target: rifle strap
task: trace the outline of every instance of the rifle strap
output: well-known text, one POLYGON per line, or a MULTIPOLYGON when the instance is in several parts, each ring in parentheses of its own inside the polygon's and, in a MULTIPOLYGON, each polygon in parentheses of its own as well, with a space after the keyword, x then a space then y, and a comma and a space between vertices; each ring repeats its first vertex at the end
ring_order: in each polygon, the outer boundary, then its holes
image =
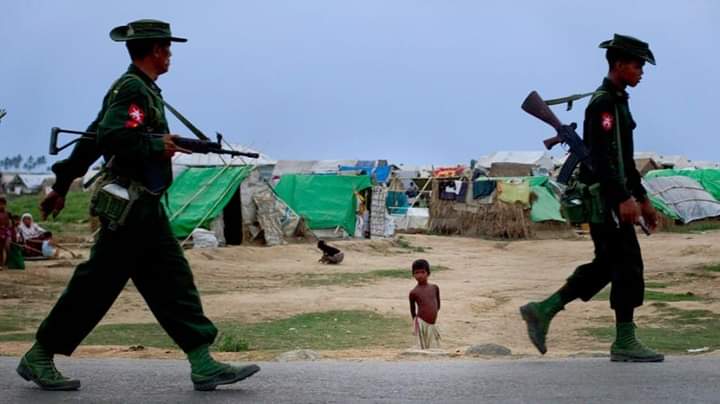
POLYGON ((135 78, 148 88, 165 107, 184 125, 199 139, 206 141, 210 139, 178 111, 173 107, 166 101, 161 97, 137 75, 130 73, 128 75, 135 78))

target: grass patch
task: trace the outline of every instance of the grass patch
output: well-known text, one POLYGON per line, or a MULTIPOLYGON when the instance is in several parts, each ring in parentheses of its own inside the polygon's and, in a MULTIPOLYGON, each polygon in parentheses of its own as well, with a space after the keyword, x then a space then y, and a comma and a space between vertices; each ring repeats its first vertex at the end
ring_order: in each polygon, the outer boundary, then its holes
MULTIPOLYGON (((659 319, 656 326, 642 326, 637 329, 638 337, 649 346, 662 352, 679 353, 687 353, 688 349, 707 347, 713 350, 720 349, 720 314, 707 310, 686 310, 665 306, 657 306, 662 315, 659 319)), ((603 342, 613 342, 615 335, 614 325, 609 327, 602 327, 588 328, 583 330, 589 335, 603 342)))
POLYGON ((393 245, 401 249, 408 250, 408 252, 422 253, 427 251, 431 249, 431 247, 413 246, 410 241, 406 239, 402 236, 398 236, 394 241, 393 239, 393 245))
POLYGON ((43 197, 42 195, 8 196, 8 210, 14 214, 20 216, 25 213, 30 213, 38 224, 55 235, 69 235, 76 236, 88 233, 89 213, 90 192, 73 191, 67 194, 64 208, 57 218, 50 218, 46 221, 42 221, 39 209, 39 204, 43 197))
MULTIPOLYGON (((47 222, 70 223, 87 223, 89 220, 89 204, 91 193, 87 192, 76 191, 67 193, 65 203, 65 207, 57 218, 47 222)), ((13 197, 8 196, 8 210, 18 215, 30 212, 37 221, 41 217, 39 209, 39 204, 43 197, 40 195, 25 195, 13 197)))
POLYGON ((674 225, 667 227, 664 231, 672 233, 696 233, 708 231, 720 230, 720 220, 714 219, 715 220, 710 220, 696 221, 688 224, 680 225, 674 225))
POLYGON ((708 264, 700 267, 700 269, 704 271, 711 272, 720 273, 720 263, 716 263, 712 264, 708 264))
MULTIPOLYGON (((696 295, 691 292, 681 293, 664 292, 650 289, 654 287, 652 281, 646 284, 645 296, 644 297, 646 301, 665 302, 690 301, 699 301, 703 299, 700 296, 696 295)), ((592 300, 609 300, 610 294, 610 287, 604 289, 595 296, 592 300)), ((667 286, 663 285, 658 288, 664 288, 667 286)))
MULTIPOLYGON (((385 317, 373 312, 365 311, 332 311, 301 314, 289 318, 257 323, 219 322, 218 327, 222 332, 212 349, 219 351, 240 351, 251 350, 280 351, 300 349, 328 350, 373 347, 399 347, 408 345, 410 337, 409 332, 409 320, 395 317, 385 317)), ((156 322, 146 324, 125 324, 103 325, 96 328, 82 344, 89 345, 115 345, 126 346, 139 345, 163 348, 176 348, 176 346, 156 322)), ((34 333, 0 334, 0 341, 33 341, 34 333)))
POLYGON ((0 332, 13 332, 27 330, 29 325, 36 325, 39 321, 38 319, 32 318, 25 313, 21 312, 5 312, 0 315, 0 332))
MULTIPOLYGON (((412 279, 412 274, 410 269, 386 269, 382 270, 377 270, 366 272, 342 272, 322 274, 312 273, 301 273, 300 286, 308 287, 340 285, 352 286, 378 282, 384 279, 412 279)), ((450 268, 443 266, 433 266, 431 269, 432 273, 449 270, 450 268)))

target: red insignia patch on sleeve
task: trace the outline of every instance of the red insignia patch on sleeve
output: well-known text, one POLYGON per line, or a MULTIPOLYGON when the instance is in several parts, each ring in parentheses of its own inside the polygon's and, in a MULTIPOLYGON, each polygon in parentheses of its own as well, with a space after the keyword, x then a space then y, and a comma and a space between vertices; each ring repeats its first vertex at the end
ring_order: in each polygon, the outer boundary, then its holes
POLYGON ((125 123, 125 128, 135 128, 144 123, 144 119, 145 113, 140 107, 133 103, 129 106, 128 110, 128 114, 129 118, 125 123))
POLYGON ((614 118, 612 114, 605 112, 601 114, 601 125, 602 127, 605 131, 609 131, 613 128, 614 124, 614 118))

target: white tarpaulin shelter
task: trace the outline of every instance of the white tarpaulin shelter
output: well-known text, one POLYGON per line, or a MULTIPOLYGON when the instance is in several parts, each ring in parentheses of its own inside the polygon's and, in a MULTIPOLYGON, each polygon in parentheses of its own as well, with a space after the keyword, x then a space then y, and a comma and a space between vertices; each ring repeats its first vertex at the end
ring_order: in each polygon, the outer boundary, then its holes
POLYGON ((675 211, 684 223, 707 218, 720 216, 720 203, 700 185, 700 183, 694 179, 683 176, 669 176, 665 177, 659 177, 643 180, 643 184, 650 194, 661 199, 671 208, 675 211))
POLYGON ((555 163, 552 155, 546 151, 500 151, 492 154, 480 157, 477 162, 477 166, 489 169, 491 168, 493 163, 514 163, 518 164, 531 165, 551 171, 554 167, 555 163))

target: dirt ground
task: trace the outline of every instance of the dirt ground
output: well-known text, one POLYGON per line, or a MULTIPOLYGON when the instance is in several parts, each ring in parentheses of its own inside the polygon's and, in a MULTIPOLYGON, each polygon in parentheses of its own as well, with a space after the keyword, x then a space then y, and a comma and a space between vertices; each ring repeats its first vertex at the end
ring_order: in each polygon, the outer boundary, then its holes
MULTIPOLYGON (((203 297, 204 309, 212 320, 254 321, 283 318, 299 313, 335 310, 368 310, 390 315, 409 316, 407 294, 414 285, 409 268, 413 259, 426 258, 433 265, 441 265, 451 269, 431 274, 431 281, 440 285, 443 303, 439 321, 445 349, 454 352, 472 344, 493 343, 504 345, 520 356, 537 354, 527 339, 525 327, 518 314, 518 307, 529 300, 542 298, 557 289, 576 266, 592 258, 592 243, 586 235, 574 239, 501 242, 469 238, 419 235, 403 235, 413 248, 424 247, 424 252, 416 252, 391 240, 374 241, 341 241, 336 243, 345 253, 345 260, 341 266, 326 266, 317 262, 318 252, 311 244, 296 244, 274 247, 235 247, 210 250, 188 250, 187 254, 203 297), (300 286, 299 281, 304 273, 359 272, 399 268, 408 268, 408 279, 381 279, 368 285, 300 286)), ((682 276, 704 264, 720 263, 720 232, 709 232, 702 234, 683 234, 663 233, 640 237, 648 281, 683 278, 683 283, 672 283, 664 292, 691 292, 704 298, 702 302, 678 302, 678 307, 700 307, 720 313, 720 277, 702 278, 682 276)), ((48 312, 78 261, 62 259, 58 261, 29 263, 27 271, 0 271, 0 312, 6 314, 22 309, 38 320, 48 312)), ((607 352, 608 346, 579 331, 585 327, 612 324, 612 314, 608 301, 594 301, 587 303, 577 302, 570 305, 554 321, 549 337, 549 356, 557 357, 607 352)), ((155 322, 142 299, 132 286, 128 286, 105 318, 102 324, 155 322)), ((79 356, 181 357, 178 351, 148 348, 134 353, 126 347, 83 347, 78 352, 79 356)), ((377 349, 323 352, 324 357, 350 359, 393 359, 401 350, 377 349)), ((27 343, 0 343, 0 353, 16 355, 28 347, 27 343)), ((653 306, 645 305, 637 311, 636 319, 640 324, 655 315, 653 306)), ((252 354, 223 354, 221 357, 244 358, 252 354)))

